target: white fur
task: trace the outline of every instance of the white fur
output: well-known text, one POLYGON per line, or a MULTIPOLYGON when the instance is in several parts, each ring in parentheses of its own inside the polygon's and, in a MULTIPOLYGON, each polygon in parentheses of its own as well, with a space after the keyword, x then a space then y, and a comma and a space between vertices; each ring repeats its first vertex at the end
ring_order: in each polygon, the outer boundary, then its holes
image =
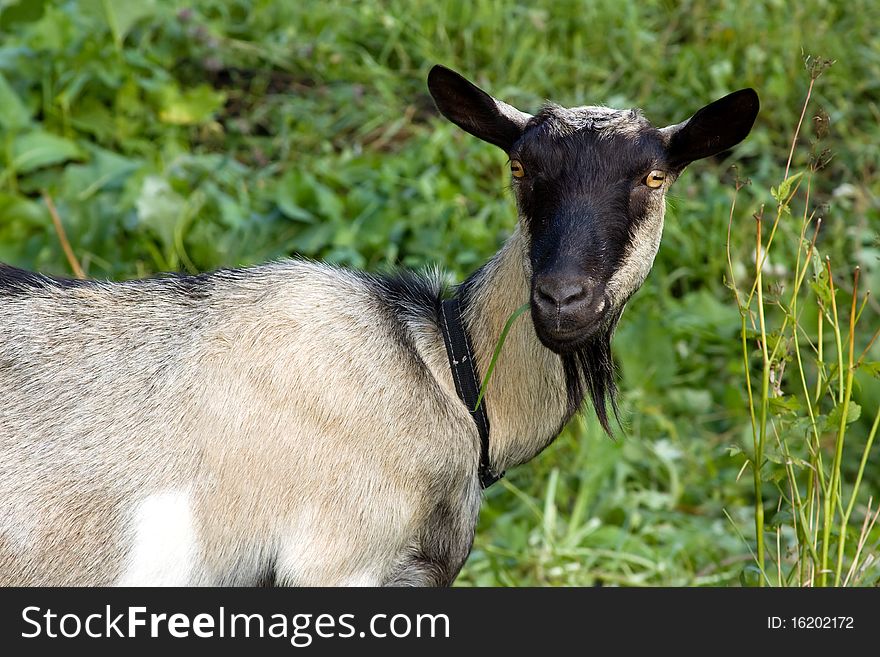
POLYGON ((37 526, 38 513, 33 514, 16 513, 14 508, 0 509, 0 541, 5 541, 9 547, 17 553, 26 552, 33 547, 34 539, 34 531, 37 526))
POLYGON ((607 286, 608 292, 615 306, 622 304, 641 286, 651 269, 660 245, 664 221, 665 203, 663 196, 658 194, 658 198, 647 211, 644 218, 634 232, 630 243, 631 247, 617 270, 611 278, 607 286))
POLYGON ((198 551, 198 542, 194 527, 190 493, 186 491, 168 491, 151 495, 139 502, 134 513, 134 542, 131 549, 127 569, 118 582, 118 586, 182 586, 190 584, 198 551))

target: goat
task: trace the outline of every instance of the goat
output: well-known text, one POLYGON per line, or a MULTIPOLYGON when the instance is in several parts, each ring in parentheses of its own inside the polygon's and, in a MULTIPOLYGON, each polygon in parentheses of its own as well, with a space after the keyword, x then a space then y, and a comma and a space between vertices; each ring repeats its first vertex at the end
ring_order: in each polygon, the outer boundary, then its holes
MULTIPOLYGON (((457 389, 440 325, 444 287, 439 274, 372 275, 296 258, 253 267, 121 282, 67 281, 2 265, 0 275, 0 584, 13 585, 448 585, 455 579, 471 549, 480 502, 481 433, 457 389)), ((532 319, 513 325, 484 400, 491 436, 485 463, 494 474, 530 460, 550 444, 588 395, 605 429, 615 390, 610 338, 626 304, 647 276, 660 243, 667 189, 688 163, 729 149, 747 136, 758 113, 756 92, 743 89, 708 105, 684 122, 657 130, 636 110, 546 105, 532 116, 500 101, 449 69, 435 65, 427 81, 439 112, 465 130, 508 154, 520 221, 498 253, 457 288, 463 330, 472 344, 475 372, 485 372, 505 320, 528 300, 532 319)))

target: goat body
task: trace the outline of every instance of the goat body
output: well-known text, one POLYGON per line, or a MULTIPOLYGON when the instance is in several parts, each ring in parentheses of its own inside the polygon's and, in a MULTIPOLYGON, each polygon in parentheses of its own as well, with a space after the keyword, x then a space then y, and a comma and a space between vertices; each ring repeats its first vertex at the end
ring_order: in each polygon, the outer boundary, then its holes
MULTIPOLYGON (((251 268, 126 282, 64 281, 0 265, 0 585, 444 585, 453 582, 471 548, 480 499, 477 471, 481 443, 471 416, 456 394, 438 322, 442 286, 437 276, 375 276, 300 260, 286 260, 251 268)), ((474 346, 478 370, 484 373, 503 326, 512 312, 531 297, 533 318, 514 324, 486 395, 491 426, 490 461, 497 472, 527 461, 549 444, 589 393, 601 417, 612 389, 610 339, 625 302, 641 283, 656 252, 663 217, 663 199, 637 189, 636 216, 624 231, 591 232, 617 258, 613 266, 593 266, 575 287, 581 296, 569 303, 546 265, 584 256, 555 244, 538 222, 560 223, 564 241, 578 239, 569 206, 543 212, 538 181, 517 188, 521 222, 501 250, 460 288, 464 322, 474 346)), ((602 132, 634 149, 656 150, 685 139, 654 129, 638 115, 597 108, 555 109, 533 118, 500 103, 447 69, 435 68, 429 83, 441 111, 464 128, 527 161, 543 139, 548 153, 565 140, 602 132), (469 103, 473 124, 449 103, 469 103)), ((585 216, 606 216, 616 204, 593 201, 585 216)), ((720 147, 742 139, 721 129, 720 147)), ((687 164, 669 164, 671 178, 687 164)), ((575 148, 573 165, 587 155, 575 148)), ((583 186, 579 199, 596 193, 583 186)))
MULTIPOLYGON (((431 278, 370 276, 303 261, 284 261, 251 269, 223 271, 197 277, 73 285, 0 267, 0 395, 4 401, 0 422, 0 494, 4 500, 0 520, 0 584, 130 584, 250 585, 268 580, 288 584, 447 584, 455 577, 470 548, 481 493, 475 475, 479 441, 474 423, 456 394, 437 321, 441 284, 431 278)), ((490 407, 515 411, 493 417, 493 461, 506 467, 531 458, 559 429, 566 409, 558 357, 542 347, 523 321, 511 335, 493 381, 493 400, 503 388, 511 402, 490 407), (535 355, 547 362, 534 370, 535 355)), ((517 235, 484 274, 489 288, 509 291, 507 298, 480 298, 480 284, 466 310, 481 372, 510 307, 527 295, 526 277, 508 262, 519 249, 517 235)))

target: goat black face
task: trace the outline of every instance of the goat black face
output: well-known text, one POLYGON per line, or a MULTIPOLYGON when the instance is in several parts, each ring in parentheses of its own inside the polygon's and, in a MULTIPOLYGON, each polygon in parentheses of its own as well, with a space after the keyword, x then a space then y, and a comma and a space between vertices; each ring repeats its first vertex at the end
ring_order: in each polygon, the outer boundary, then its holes
POLYGON ((628 300, 645 280, 658 249, 663 225, 666 190, 687 164, 730 148, 747 136, 758 113, 758 97, 751 88, 735 92, 705 107, 684 122, 661 129, 654 128, 637 110, 615 110, 602 107, 564 108, 549 104, 532 116, 495 99, 453 71, 435 65, 428 78, 429 88, 440 111, 461 128, 507 151, 523 229, 529 237, 531 272, 531 312, 536 331, 543 344, 561 355, 579 351, 596 334, 610 332, 628 300))
POLYGON ((529 236, 532 274, 531 309, 537 333, 546 346, 560 353, 576 350, 617 318, 624 303, 646 277, 658 247, 664 212, 663 195, 672 173, 666 159, 661 135, 635 111, 617 111, 600 108, 565 109, 549 106, 532 118, 510 152, 514 185, 523 225, 529 236))

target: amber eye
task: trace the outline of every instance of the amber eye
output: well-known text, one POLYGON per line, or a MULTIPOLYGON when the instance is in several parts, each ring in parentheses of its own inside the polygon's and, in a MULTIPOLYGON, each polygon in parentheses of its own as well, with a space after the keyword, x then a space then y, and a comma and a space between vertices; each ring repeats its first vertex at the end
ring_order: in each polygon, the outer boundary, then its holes
POLYGON ((517 178, 522 178, 525 174, 523 166, 519 160, 512 160, 510 163, 510 167, 512 175, 517 178))
POLYGON ((658 170, 652 170, 647 176, 644 181, 644 184, 650 188, 658 188, 662 186, 666 178, 666 172, 658 170))

